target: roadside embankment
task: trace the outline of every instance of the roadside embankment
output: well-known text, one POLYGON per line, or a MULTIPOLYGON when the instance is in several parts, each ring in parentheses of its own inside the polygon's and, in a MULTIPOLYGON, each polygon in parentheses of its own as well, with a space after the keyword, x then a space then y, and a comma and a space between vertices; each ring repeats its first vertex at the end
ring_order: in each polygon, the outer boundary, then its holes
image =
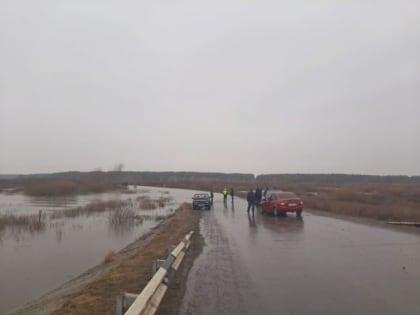
POLYGON ((200 211, 192 211, 190 204, 183 204, 174 214, 151 233, 128 246, 119 253, 106 257, 105 262, 75 279, 22 308, 17 312, 11 314, 52 314, 61 315, 70 314, 74 315, 91 314, 115 315, 115 306, 116 296, 123 292, 140 293, 152 276, 152 262, 156 259, 166 259, 168 252, 168 246, 178 244, 189 231, 195 231, 192 244, 162 303, 161 307, 165 310, 164 314, 176 314, 180 306, 185 289, 185 280, 194 259, 198 256, 202 249, 203 241, 199 233, 200 211))

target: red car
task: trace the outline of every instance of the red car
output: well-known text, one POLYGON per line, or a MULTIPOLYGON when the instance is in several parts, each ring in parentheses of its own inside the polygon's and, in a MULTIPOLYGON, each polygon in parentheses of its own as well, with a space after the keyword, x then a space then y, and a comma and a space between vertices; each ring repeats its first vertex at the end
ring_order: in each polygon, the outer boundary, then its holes
POLYGON ((284 214, 287 212, 295 212, 296 216, 300 217, 303 210, 303 203, 301 199, 295 194, 292 192, 277 191, 279 192, 267 192, 265 201, 264 199, 260 204, 261 208, 261 213, 271 213, 276 216, 280 214, 284 214))

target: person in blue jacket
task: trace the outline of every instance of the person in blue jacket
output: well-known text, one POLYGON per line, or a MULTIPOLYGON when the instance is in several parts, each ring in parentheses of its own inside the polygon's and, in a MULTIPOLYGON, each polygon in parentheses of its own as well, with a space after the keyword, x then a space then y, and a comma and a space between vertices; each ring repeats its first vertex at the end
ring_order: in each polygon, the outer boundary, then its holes
POLYGON ((252 212, 254 212, 255 196, 255 195, 252 188, 251 188, 248 193, 247 196, 248 206, 247 211, 249 212, 252 207, 252 212))

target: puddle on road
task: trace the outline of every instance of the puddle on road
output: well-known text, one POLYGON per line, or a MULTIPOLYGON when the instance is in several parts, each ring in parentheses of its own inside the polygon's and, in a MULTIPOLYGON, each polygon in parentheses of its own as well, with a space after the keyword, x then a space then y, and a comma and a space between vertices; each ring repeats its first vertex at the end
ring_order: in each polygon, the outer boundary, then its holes
POLYGON ((0 297, 0 315, 52 289, 94 266, 101 263, 105 255, 111 250, 116 251, 120 250, 149 231, 158 224, 159 220, 171 214, 183 202, 190 201, 192 191, 147 187, 132 187, 128 193, 118 192, 59 198, 34 198, 25 196, 21 194, 0 194, 0 215, 10 214, 17 217, 30 216, 35 218, 34 226, 14 225, 0 228, 0 297), (79 215, 69 215, 65 212, 78 207, 84 207, 93 203, 105 203, 116 200, 124 204, 121 211, 130 211, 131 220, 119 222, 120 217, 116 217, 117 224, 112 223, 113 210, 92 212, 79 215), (157 202, 154 209, 146 209, 147 205, 140 209, 140 203, 145 201, 149 202, 158 199, 165 200, 164 204, 157 202), (43 210, 41 224, 37 225, 39 209, 43 210))

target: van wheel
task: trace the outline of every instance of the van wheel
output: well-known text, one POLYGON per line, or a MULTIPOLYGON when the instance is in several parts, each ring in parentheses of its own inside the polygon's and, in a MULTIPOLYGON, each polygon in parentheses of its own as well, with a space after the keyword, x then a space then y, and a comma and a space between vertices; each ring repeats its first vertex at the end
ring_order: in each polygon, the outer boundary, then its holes
POLYGON ((297 217, 301 217, 302 215, 302 210, 298 211, 296 211, 296 215, 297 217))

